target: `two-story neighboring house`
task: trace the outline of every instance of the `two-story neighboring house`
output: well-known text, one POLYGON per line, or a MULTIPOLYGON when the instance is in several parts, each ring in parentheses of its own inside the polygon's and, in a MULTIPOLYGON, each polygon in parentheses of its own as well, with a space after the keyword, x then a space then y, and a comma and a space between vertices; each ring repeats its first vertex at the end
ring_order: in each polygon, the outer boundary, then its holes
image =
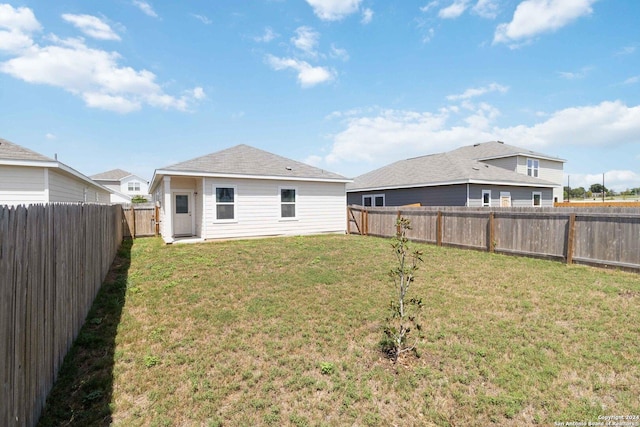
POLYGON ((367 206, 398 206, 414 204, 425 206, 512 207, 551 207, 555 201, 562 200, 563 167, 565 160, 495 141, 462 147, 448 152, 423 156, 402 160, 356 177, 347 187, 348 203, 367 206))
POLYGON ((452 153, 459 155, 521 174, 551 182, 555 184, 553 193, 554 201, 563 201, 563 167, 566 160, 556 157, 506 144, 500 141, 493 141, 491 142, 481 143, 463 147, 452 151, 452 153))
POLYGON ((133 196, 140 196, 144 197, 149 201, 152 197, 148 194, 149 188, 148 182, 142 178, 129 172, 119 169, 115 169, 109 171, 90 176, 95 181, 108 188, 113 191, 111 198, 111 203, 131 203, 133 196))

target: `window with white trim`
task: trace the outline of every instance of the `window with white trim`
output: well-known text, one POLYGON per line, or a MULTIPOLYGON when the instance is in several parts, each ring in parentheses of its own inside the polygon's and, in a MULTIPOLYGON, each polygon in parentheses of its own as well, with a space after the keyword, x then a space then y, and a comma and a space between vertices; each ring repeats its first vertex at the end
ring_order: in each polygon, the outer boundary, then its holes
POLYGON ((528 176, 537 177, 539 176, 539 160, 535 159, 527 159, 527 174, 528 176))
POLYGON ((128 191, 131 192, 139 192, 141 187, 140 184, 140 182, 136 181, 131 181, 129 182, 128 183, 128 191))
POLYGON ((362 198, 362 205, 366 207, 384 207, 385 205, 385 195, 383 194, 374 194, 372 195, 363 195, 362 198))
POLYGON ((485 207, 490 207, 491 205, 491 190, 482 190, 482 206, 485 207))
POLYGON ((532 200, 533 206, 538 206, 538 207, 542 205, 542 193, 540 192, 532 192, 532 200))
POLYGON ((215 187, 216 220, 235 220, 235 210, 236 188, 232 186, 228 187, 215 187))
POLYGON ((280 188, 280 196, 281 214, 281 218, 296 218, 296 188, 280 188))

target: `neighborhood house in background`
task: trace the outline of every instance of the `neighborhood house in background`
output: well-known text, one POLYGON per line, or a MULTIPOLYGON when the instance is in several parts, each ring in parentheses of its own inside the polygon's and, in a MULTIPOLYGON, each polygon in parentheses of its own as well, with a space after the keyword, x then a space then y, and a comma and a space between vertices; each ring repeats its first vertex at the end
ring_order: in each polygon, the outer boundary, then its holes
POLYGON ((509 145, 499 141, 492 141, 459 148, 448 152, 417 157, 399 161, 356 177, 347 187, 347 199, 349 204, 368 206, 400 206, 414 204, 425 206, 511 207, 553 207, 555 201, 562 201, 563 164, 566 160, 544 154, 509 145))
POLYGON ((144 197, 148 201, 152 200, 149 194, 149 183, 144 179, 121 169, 116 169, 90 176, 91 179, 112 190, 111 199, 111 203, 131 203, 132 199, 136 196, 144 197))
POLYGON ((327 233, 344 233, 346 229, 346 185, 350 180, 340 175, 245 145, 238 145, 224 150, 155 170, 150 189, 154 202, 160 205, 160 232, 165 242, 170 243, 179 237, 195 237, 201 239, 221 239, 279 235, 293 235, 327 233))
POLYGON ((81 173, 61 162, 0 138, 0 205, 7 205, 12 206, 60 202, 81 203, 95 203, 108 204, 110 200, 110 191, 81 173))

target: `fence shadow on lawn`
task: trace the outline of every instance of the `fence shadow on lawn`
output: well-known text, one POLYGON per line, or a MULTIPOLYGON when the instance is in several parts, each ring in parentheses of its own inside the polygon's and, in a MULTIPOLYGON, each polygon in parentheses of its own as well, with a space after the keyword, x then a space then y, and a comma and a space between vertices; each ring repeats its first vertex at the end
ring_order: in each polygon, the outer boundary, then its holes
POLYGON ((110 407, 113 391, 113 373, 116 335, 124 304, 128 278, 133 240, 125 239, 122 243, 81 330, 71 349, 65 358, 53 388, 49 394, 38 424, 39 427, 60 426, 109 426, 112 422, 112 415, 110 407))

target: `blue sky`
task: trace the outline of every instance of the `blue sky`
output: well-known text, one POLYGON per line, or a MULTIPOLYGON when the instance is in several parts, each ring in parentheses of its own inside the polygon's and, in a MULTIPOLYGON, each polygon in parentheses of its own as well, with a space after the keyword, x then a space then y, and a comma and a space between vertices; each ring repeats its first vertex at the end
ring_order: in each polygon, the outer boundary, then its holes
POLYGON ((444 151, 479 142, 497 140, 566 159, 565 170, 574 188, 600 182, 605 172, 605 186, 619 191, 640 185, 640 1, 634 0, 313 0, 192 1, 112 0, 0 1, 0 137, 53 157, 88 175, 120 167, 150 180, 155 169, 243 143, 352 177, 400 159, 444 151))

